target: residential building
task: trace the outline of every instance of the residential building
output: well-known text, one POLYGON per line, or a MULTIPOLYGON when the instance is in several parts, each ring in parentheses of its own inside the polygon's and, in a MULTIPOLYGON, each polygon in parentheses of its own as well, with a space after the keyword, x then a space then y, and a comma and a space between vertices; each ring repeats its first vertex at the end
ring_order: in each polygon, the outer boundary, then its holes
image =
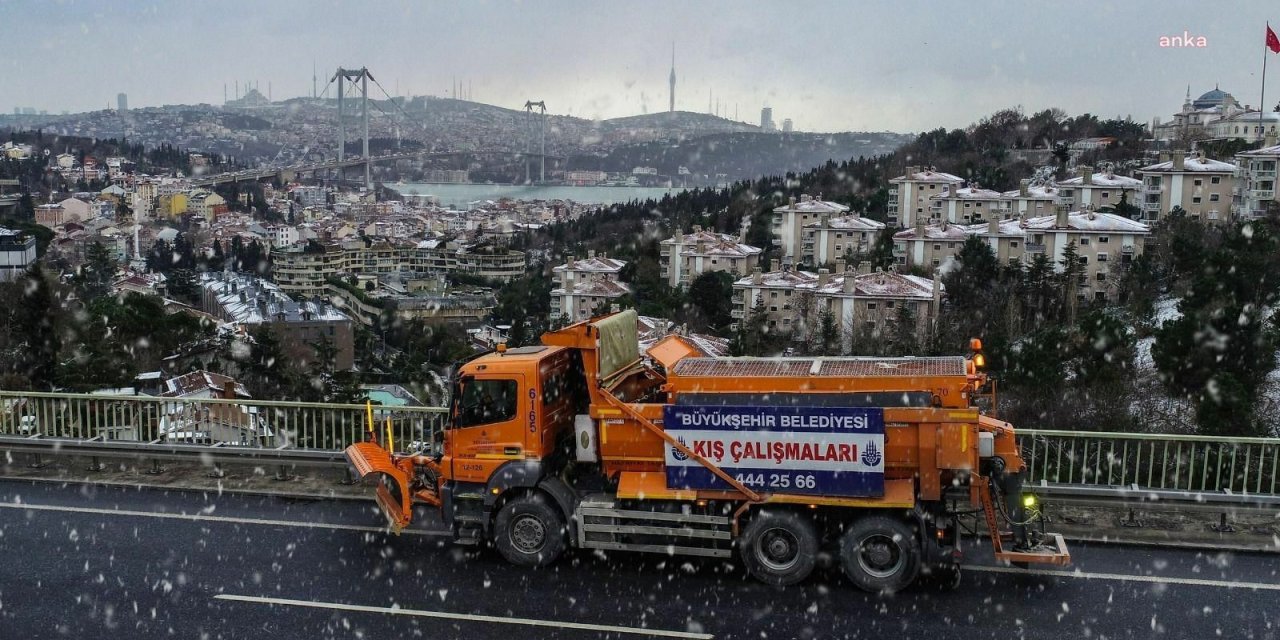
POLYGON ((522 252, 484 243, 466 244, 436 240, 423 241, 415 244, 367 243, 361 239, 351 239, 339 243, 294 245, 273 253, 273 278, 280 288, 292 295, 316 296, 325 294, 327 280, 341 274, 363 275, 408 272, 419 274, 446 273, 463 273, 491 280, 508 281, 522 276, 526 270, 526 255, 522 252))
POLYGON ((784 264, 794 264, 801 260, 803 253, 804 227, 811 222, 817 222, 823 214, 833 217, 841 216, 849 211, 849 207, 838 203, 821 200, 821 196, 815 198, 805 193, 798 202, 794 197, 790 199, 788 205, 776 207, 773 211, 772 228, 774 245, 782 249, 782 260, 784 264))
POLYGON ((229 273, 206 273, 201 275, 202 299, 202 310, 234 326, 240 331, 248 333, 258 326, 267 325, 279 336, 285 354, 293 361, 304 367, 317 359, 315 345, 326 339, 336 350, 333 366, 338 370, 349 370, 354 364, 354 349, 352 319, 329 304, 312 300, 297 303, 274 284, 251 276, 229 273))
MULTIPOLYGON (((166 441, 190 444, 228 444, 237 445, 264 444, 263 438, 272 434, 258 408, 241 403, 232 404, 188 402, 164 402, 158 428, 159 436, 166 441)), ((251 397, 244 386, 230 377, 202 370, 198 370, 165 380, 161 387, 161 397, 187 400, 218 399, 245 399, 251 397)), ((107 439, 136 439, 137 434, 131 434, 127 437, 118 434, 107 439)))
POLYGON ((1237 154, 1235 158, 1238 169, 1238 177, 1233 199, 1233 219, 1254 219, 1262 217, 1280 206, 1280 200, 1277 196, 1277 168, 1280 164, 1280 146, 1274 146, 1275 138, 1270 138, 1273 145, 1237 154))
POLYGON ((17 231, 0 227, 0 282, 8 282, 21 277, 28 267, 37 260, 36 240, 33 236, 29 236, 17 231))
POLYGON ((861 254, 869 252, 885 229, 884 223, 864 217, 855 211, 846 216, 832 217, 827 213, 820 214, 818 221, 806 224, 803 229, 802 262, 809 265, 825 265, 848 255, 861 254))
POLYGON ((929 205, 925 212, 931 221, 945 220, 950 223, 961 224, 987 220, 993 217, 999 218, 1007 217, 1007 208, 1009 201, 1004 199, 1000 192, 981 188, 975 185, 961 187, 959 183, 946 183, 946 190, 933 196, 928 199, 929 205))
POLYGON ((900 264, 910 267, 924 266, 945 272, 954 267, 953 259, 969 236, 977 236, 985 240, 1001 264, 1028 264, 1039 255, 1047 256, 1058 272, 1062 270, 1063 255, 1068 244, 1075 243, 1077 256, 1084 267, 1077 294, 1082 298, 1116 301, 1119 297, 1119 278, 1122 268, 1142 253, 1151 228, 1147 225, 1117 214, 1097 212, 1089 209, 1073 212, 1056 205, 1053 215, 1005 220, 991 220, 986 223, 965 226, 940 223, 895 233, 895 252, 900 264))
POLYGON ((58 203, 63 209, 64 213, 64 219, 67 221, 78 221, 82 222, 90 220, 96 215, 97 209, 87 201, 74 197, 68 198, 58 203))
POLYGON ((1000 195, 1005 203, 1003 207, 1004 217, 1033 217, 1051 214, 1054 207, 1059 202, 1060 190, 1051 182, 1039 182, 1027 179, 1021 179, 1018 189, 1005 192, 1000 195))
POLYGON ((797 340, 806 339, 824 312, 832 313, 841 327, 842 350, 848 350, 855 335, 884 335, 905 313, 917 324, 912 330, 921 334, 936 321, 943 288, 940 280, 880 270, 872 272, 869 263, 860 263, 856 271, 847 271, 844 260, 837 260, 835 274, 823 268, 816 273, 794 270, 774 262, 768 274, 756 269, 753 274, 734 283, 734 308, 732 313, 735 323, 744 321, 756 312, 765 314, 765 324, 772 331, 783 333, 797 340))
POLYGON ((1174 151, 1168 159, 1162 158, 1162 162, 1144 167, 1138 171, 1144 183, 1142 206, 1143 220, 1154 221, 1166 215, 1175 207, 1180 207, 1190 217, 1210 223, 1229 221, 1236 180, 1237 165, 1206 158, 1202 154, 1188 158, 1183 151, 1174 151))
POLYGON ((686 286, 703 273, 715 271, 725 271, 736 277, 746 276, 757 265, 762 249, 748 245, 731 235, 712 232, 695 225, 689 234, 678 233, 660 243, 660 261, 661 275, 671 287, 686 286))
POLYGON ((40 225, 52 229, 68 222, 65 210, 60 204, 44 204, 36 206, 35 217, 35 222, 40 225))
POLYGON ((910 227, 915 225, 916 218, 921 216, 928 217, 927 209, 930 205, 930 198, 946 190, 949 184, 962 185, 965 181, 957 176, 937 171, 930 167, 908 166, 903 175, 890 180, 888 211, 889 223, 895 226, 910 227))
POLYGON ((1141 207, 1143 183, 1140 179, 1117 175, 1112 171, 1094 172, 1093 167, 1083 165, 1078 167, 1076 177, 1056 182, 1059 204, 1070 209, 1090 207, 1096 209, 1107 207, 1115 208, 1123 200, 1129 205, 1141 207))
POLYGON ((585 260, 576 260, 571 255, 566 264, 555 267, 553 272, 557 285, 551 292, 550 319, 553 323, 560 319, 567 319, 570 323, 589 318, 597 307, 608 304, 631 292, 629 287, 618 280, 621 269, 627 264, 623 261, 609 258, 603 255, 597 256, 593 250, 585 260))
POLYGON ((213 221, 218 216, 227 212, 228 208, 226 200, 218 194, 201 190, 197 190, 188 197, 187 212, 204 218, 208 221, 213 221))

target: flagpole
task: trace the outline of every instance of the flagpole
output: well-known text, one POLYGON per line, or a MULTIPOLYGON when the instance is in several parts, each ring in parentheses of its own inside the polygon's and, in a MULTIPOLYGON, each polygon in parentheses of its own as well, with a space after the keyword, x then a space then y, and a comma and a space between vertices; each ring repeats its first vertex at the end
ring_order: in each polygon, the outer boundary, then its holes
MULTIPOLYGON (((1265 78, 1267 57, 1270 50, 1269 41, 1264 47, 1264 61, 1262 73, 1261 94, 1259 108, 1259 142, 1265 140, 1264 132, 1265 128, 1263 121, 1263 113, 1265 109, 1265 78)), ((1271 32, 1268 20, 1267 25, 1267 31, 1268 37, 1271 32)))

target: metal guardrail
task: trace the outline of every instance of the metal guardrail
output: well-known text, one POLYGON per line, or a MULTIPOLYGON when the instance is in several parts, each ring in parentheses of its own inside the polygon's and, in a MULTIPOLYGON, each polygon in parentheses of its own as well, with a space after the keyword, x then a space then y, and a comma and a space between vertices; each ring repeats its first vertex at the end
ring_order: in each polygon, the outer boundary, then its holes
POLYGON ((1023 455, 1029 467, 1029 481, 1034 484, 1048 483, 1061 485, 1119 487, 1137 490, 1193 492, 1202 494, 1275 495, 1280 484, 1280 439, 1203 436, 1167 434, 1143 434, 1020 429, 1018 436, 1023 455))
MULTIPOLYGON (((338 451, 364 438, 368 420, 367 406, 359 405, 266 401, 247 399, 190 398, 0 391, 0 436, 36 437, 150 446, 184 444, 235 448, 338 451)), ((373 405, 373 414, 380 440, 390 431, 396 450, 407 450, 413 442, 431 442, 443 430, 445 408, 373 405)))
MULTIPOLYGON (((250 399, 182 398, 0 391, 0 449, 20 452, 112 457, 199 458, 204 461, 257 460, 285 464, 342 464, 342 448, 364 439, 368 415, 364 405, 262 401, 250 399)), ((1280 498, 1280 439, 1019 429, 1018 439, 1029 468, 1028 483, 1050 494, 1169 501, 1224 502, 1241 501, 1257 503, 1258 496, 1280 498)), ((396 451, 407 451, 416 442, 435 442, 442 431, 447 411, 437 407, 372 407, 380 439, 384 439, 389 424, 396 451)))

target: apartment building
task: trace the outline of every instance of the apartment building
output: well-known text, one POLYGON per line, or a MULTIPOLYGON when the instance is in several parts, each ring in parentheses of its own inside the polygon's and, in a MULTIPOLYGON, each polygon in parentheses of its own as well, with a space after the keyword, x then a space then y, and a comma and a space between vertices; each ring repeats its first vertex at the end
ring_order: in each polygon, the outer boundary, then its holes
POLYGON ((847 255, 866 253, 874 246, 885 227, 884 223, 864 217, 855 211, 846 216, 834 217, 824 214, 820 216, 818 221, 805 225, 801 256, 803 263, 810 265, 825 265, 847 255))
POLYGON ((1059 204, 1070 209, 1116 207, 1123 199, 1127 204, 1137 207, 1141 207, 1143 183, 1140 179, 1117 175, 1112 171, 1094 172, 1093 167, 1081 165, 1078 169, 1075 177, 1057 182, 1059 204))
POLYGON ((930 220, 934 222, 942 220, 955 224, 967 224, 977 221, 987 220, 993 217, 1006 217, 1009 202, 1003 198, 1000 192, 973 186, 962 187, 957 183, 948 183, 944 192, 929 197, 929 205, 926 211, 930 220))
POLYGON ((671 287, 686 286, 703 273, 717 271, 724 271, 738 277, 748 275, 758 262, 763 249, 743 243, 735 236, 705 230, 696 224, 690 234, 678 233, 660 243, 660 261, 661 275, 671 287))
POLYGON ((899 255, 899 263, 909 267, 924 266, 945 271, 954 267, 954 257, 969 235, 978 236, 985 241, 1002 264, 1028 263, 1038 255, 1045 255, 1059 272, 1063 269, 1063 256, 1068 244, 1075 243, 1078 259, 1084 267, 1078 295, 1083 299, 1117 300, 1119 296, 1118 283, 1122 268, 1143 252, 1145 242, 1151 231, 1149 225, 1115 214, 1097 212, 1089 209, 1072 212, 1057 206, 1053 215, 1002 220, 966 226, 937 224, 895 233, 895 255, 899 255))
POLYGON ((295 245, 273 253, 273 278, 280 288, 292 295, 313 296, 325 294, 327 280, 340 274, 368 275, 403 272, 422 273, 461 273, 491 280, 508 281, 522 276, 526 269, 526 255, 522 252, 480 243, 471 245, 435 240, 412 243, 383 242, 368 244, 359 238, 326 245, 295 245))
POLYGON ((1038 184, 1028 179, 1021 179, 1018 189, 1005 192, 1001 194, 1001 198, 1005 201, 1003 217, 1034 217, 1052 214, 1055 205, 1059 203, 1060 191, 1058 187, 1050 183, 1042 183, 1038 184))
POLYGON ((1272 145, 1255 150, 1242 152, 1236 155, 1237 175, 1237 183, 1233 193, 1233 219, 1255 219, 1267 215, 1268 211, 1275 210, 1280 204, 1276 189, 1277 169, 1280 164, 1280 146, 1274 145, 1275 138, 1269 138, 1272 145))
POLYGON ((867 332, 873 335, 881 334, 892 328, 904 307, 917 322, 914 330, 920 334, 936 320, 943 289, 941 280, 901 274, 894 271, 871 271, 869 262, 860 263, 856 271, 848 271, 844 260, 838 260, 834 274, 823 268, 816 273, 795 270, 775 262, 767 274, 756 268, 752 275, 734 282, 734 307, 732 314, 736 324, 756 313, 764 313, 769 330, 786 333, 796 339, 804 339, 815 328, 822 313, 829 311, 840 321, 843 349, 849 350, 854 332, 867 332))
POLYGON ((1162 153, 1161 162, 1141 168, 1138 172, 1143 181, 1143 198, 1141 203, 1143 219, 1147 221, 1157 221, 1176 207, 1181 207, 1188 216, 1209 223, 1225 222, 1230 220, 1238 167, 1234 164, 1206 158, 1201 154, 1188 157, 1184 151, 1175 151, 1167 157, 1162 153))
POLYGON ((352 319, 329 304, 310 300, 302 302, 294 301, 279 287, 267 281, 241 274, 223 273, 206 273, 201 275, 202 310, 237 327, 246 333, 261 325, 268 325, 279 336, 284 353, 303 367, 316 359, 315 345, 326 338, 336 349, 334 367, 339 370, 349 370, 354 364, 354 349, 352 319))
POLYGON ((0 227, 0 282, 9 282, 22 276, 30 265, 35 262, 37 257, 36 242, 35 238, 17 231, 0 227))
POLYGON ((598 256, 592 250, 587 259, 577 260, 571 255, 566 264, 552 268, 557 287, 551 291, 550 318, 552 323, 565 318, 571 323, 589 318, 594 310, 602 304, 608 304, 630 293, 630 288, 618 280, 621 269, 626 266, 626 262, 608 257, 602 254, 598 256))
POLYGON ((928 209, 931 205, 930 198, 947 190, 949 185, 961 186, 965 181, 956 175, 936 171, 933 167, 908 166, 903 175, 890 180, 888 210, 889 223, 896 226, 913 227, 918 217, 929 217, 928 209))
POLYGON ((831 217, 842 216, 849 211, 849 207, 834 202, 824 201, 806 194, 798 200, 791 198, 788 205, 776 207, 773 212, 772 227, 774 239, 773 244, 781 248, 783 264, 795 264, 801 260, 803 252, 804 226, 818 221, 823 214, 831 217))

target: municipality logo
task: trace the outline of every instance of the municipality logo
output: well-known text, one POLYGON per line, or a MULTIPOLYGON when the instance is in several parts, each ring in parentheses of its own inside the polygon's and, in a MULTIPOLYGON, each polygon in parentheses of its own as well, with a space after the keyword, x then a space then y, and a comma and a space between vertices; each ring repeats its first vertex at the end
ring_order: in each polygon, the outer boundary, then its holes
POLYGON ((881 453, 874 442, 873 442, 863 451, 860 458, 862 463, 867 466, 874 467, 878 466, 882 462, 882 457, 881 453))
MULTIPOLYGON (((674 458, 678 461, 684 461, 688 459, 688 457, 679 447, 672 446, 671 451, 674 458)), ((678 443, 687 447, 687 445, 683 437, 678 437, 678 443)))

